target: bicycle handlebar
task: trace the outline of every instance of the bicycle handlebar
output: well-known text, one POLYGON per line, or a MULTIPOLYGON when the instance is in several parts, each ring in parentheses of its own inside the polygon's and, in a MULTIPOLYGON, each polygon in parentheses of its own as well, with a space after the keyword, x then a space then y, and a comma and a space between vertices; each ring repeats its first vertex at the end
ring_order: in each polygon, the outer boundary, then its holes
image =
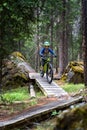
POLYGON ((43 57, 45 56, 41 57, 43 60, 46 60, 50 57, 43 57))
MULTIPOLYGON (((52 56, 41 56, 42 59, 47 60, 48 58, 52 58, 50 57, 52 56)), ((55 58, 58 56, 54 55, 52 57, 56 57, 55 58)))

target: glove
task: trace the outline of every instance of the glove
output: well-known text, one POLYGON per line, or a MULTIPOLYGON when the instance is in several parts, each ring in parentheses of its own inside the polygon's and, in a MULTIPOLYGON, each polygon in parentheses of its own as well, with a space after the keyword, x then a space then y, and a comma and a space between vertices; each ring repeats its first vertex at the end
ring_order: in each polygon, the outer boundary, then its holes
POLYGON ((57 56, 58 55, 54 55, 55 59, 57 56))
POLYGON ((44 55, 41 55, 41 57, 44 57, 44 55))

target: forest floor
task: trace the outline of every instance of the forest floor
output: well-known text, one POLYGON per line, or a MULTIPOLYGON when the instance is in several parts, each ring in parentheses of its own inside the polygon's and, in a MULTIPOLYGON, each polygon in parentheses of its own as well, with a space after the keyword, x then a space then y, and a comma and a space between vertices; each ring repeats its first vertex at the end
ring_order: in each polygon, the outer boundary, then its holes
POLYGON ((22 113, 26 111, 32 110, 32 108, 37 108, 39 106, 43 106, 41 105, 47 104, 51 102, 59 100, 55 97, 48 97, 50 98, 46 97, 43 96, 42 98, 38 99, 37 100, 37 104, 35 105, 30 106, 29 104, 30 100, 25 101, 23 102, 24 101, 20 102, 22 101, 11 103, 13 104, 0 104, 0 121, 7 120, 13 117, 14 116, 15 116, 22 113))
MULTIPOLYGON (((6 104, 4 103, 0 104, 0 121, 8 120, 9 119, 13 117, 26 111, 28 111, 32 109, 33 108, 37 108, 35 107, 41 106, 45 104, 47 104, 51 102, 53 102, 59 100, 58 98, 54 97, 48 97, 45 96, 41 97, 37 99, 36 100, 37 104, 36 102, 36 105, 31 105, 31 107, 29 103, 34 100, 32 98, 26 101, 21 101, 23 102, 20 101, 12 103, 8 103, 6 104)), ((61 85, 60 86, 64 84, 64 83, 59 81, 58 79, 58 81, 56 80, 58 82, 55 82, 59 84, 57 85, 61 85)))

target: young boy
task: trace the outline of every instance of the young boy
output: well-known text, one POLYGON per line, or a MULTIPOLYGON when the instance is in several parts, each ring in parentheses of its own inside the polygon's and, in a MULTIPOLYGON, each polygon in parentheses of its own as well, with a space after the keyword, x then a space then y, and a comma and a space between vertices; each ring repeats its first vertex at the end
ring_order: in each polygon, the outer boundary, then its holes
MULTIPOLYGON (((50 48, 50 44, 47 40, 45 43, 44 41, 44 46, 45 47, 41 48, 40 53, 39 53, 42 58, 42 59, 41 63, 42 67, 43 68, 45 62, 44 57, 46 57, 50 54, 49 53, 56 57, 56 55, 52 49, 50 48)), ((44 69, 42 69, 42 70, 43 70, 44 69)))

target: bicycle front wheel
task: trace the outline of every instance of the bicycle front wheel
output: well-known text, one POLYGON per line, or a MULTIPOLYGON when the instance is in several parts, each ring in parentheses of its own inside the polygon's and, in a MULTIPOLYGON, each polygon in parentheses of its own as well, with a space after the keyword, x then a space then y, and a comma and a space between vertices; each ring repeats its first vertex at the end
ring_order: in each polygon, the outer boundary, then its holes
POLYGON ((53 79, 53 72, 52 65, 49 63, 47 66, 46 78, 47 78, 48 83, 51 83, 53 79))

